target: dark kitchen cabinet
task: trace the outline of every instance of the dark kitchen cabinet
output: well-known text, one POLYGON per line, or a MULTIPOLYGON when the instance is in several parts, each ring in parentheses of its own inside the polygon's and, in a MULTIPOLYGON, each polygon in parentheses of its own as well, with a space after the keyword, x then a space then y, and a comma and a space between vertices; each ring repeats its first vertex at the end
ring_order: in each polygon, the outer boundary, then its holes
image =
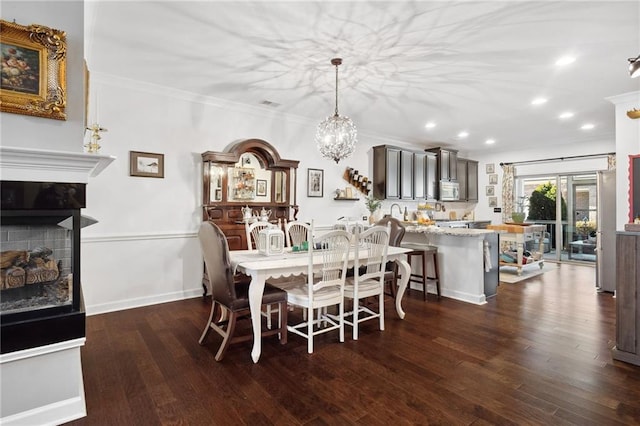
POLYGON ((434 152, 437 156, 438 170, 437 175, 440 180, 449 181, 456 181, 458 178, 458 169, 457 165, 458 159, 458 154, 456 150, 440 148, 430 148, 425 151, 434 152))
POLYGON ((429 152, 406 150, 386 145, 373 147, 374 154, 373 169, 373 197, 380 199, 426 200, 436 201, 438 195, 439 181, 437 177, 437 157, 435 153, 429 152))
POLYGON ((400 186, 401 178, 400 174, 401 170, 401 149, 385 145, 373 147, 374 152, 373 171, 373 197, 379 199, 400 199, 401 192, 400 186))
POLYGON ((427 168, 426 161, 427 153, 417 152, 413 154, 414 173, 413 184, 413 194, 415 199, 422 199, 426 198, 426 172, 427 168))
POLYGON ((479 197, 478 188, 478 162, 473 160, 467 160, 467 201, 478 201, 479 197))
POLYGON ((425 175, 426 183, 425 181, 426 189, 426 200, 434 201, 438 199, 439 183, 437 165, 437 155, 428 151, 426 154, 426 170, 425 175))
POLYGON ((400 198, 404 200, 414 200, 414 152, 402 150, 400 153, 401 158, 400 165, 400 173, 401 181, 400 188, 401 194, 400 198))
POLYGON ((457 175, 459 186, 459 196, 460 201, 478 201, 478 162, 476 161, 459 158, 457 161, 457 175))
POLYGON ((429 152, 414 152, 414 191, 413 195, 415 200, 423 200, 437 201, 439 179, 437 179, 437 158, 436 154, 429 152))

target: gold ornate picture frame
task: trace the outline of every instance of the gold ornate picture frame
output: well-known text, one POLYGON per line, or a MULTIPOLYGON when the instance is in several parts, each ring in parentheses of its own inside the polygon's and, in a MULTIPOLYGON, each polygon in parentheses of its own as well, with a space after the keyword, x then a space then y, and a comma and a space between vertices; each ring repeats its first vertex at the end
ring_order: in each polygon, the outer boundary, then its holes
POLYGON ((35 24, 25 26, 0 19, 0 47, 2 62, 0 92, 0 111, 61 120, 66 120, 66 32, 35 24))

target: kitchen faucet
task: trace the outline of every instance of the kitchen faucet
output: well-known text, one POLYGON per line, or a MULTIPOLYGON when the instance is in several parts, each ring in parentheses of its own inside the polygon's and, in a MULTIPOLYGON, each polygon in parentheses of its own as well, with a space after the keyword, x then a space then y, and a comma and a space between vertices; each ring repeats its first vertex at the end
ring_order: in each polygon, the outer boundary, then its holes
POLYGON ((400 214, 402 217, 403 211, 402 213, 402 209, 398 203, 392 203, 390 207, 390 212, 389 214, 392 218, 393 216, 393 207, 396 206, 397 206, 400 214))

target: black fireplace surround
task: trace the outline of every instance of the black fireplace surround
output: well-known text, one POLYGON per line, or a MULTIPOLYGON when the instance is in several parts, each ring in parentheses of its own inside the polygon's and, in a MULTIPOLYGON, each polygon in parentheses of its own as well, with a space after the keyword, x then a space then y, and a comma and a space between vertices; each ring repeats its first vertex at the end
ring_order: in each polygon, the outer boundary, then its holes
POLYGON ((84 183, 64 183, 17 181, 2 181, 0 196, 0 239, 2 255, 2 272, 0 290, 0 353, 7 353, 85 337, 85 315, 80 282, 80 209, 85 207, 86 192, 84 183))

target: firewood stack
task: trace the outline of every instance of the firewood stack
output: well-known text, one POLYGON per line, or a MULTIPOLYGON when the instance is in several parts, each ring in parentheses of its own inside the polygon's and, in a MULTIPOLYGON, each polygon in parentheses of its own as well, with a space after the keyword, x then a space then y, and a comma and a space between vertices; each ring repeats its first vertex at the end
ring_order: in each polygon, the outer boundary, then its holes
POLYGON ((44 247, 39 247, 31 251, 21 250, 14 250, 2 251, 0 254, 0 289, 2 290, 21 287, 27 285, 55 282, 59 278, 61 268, 60 263, 51 258, 52 250, 44 247))

